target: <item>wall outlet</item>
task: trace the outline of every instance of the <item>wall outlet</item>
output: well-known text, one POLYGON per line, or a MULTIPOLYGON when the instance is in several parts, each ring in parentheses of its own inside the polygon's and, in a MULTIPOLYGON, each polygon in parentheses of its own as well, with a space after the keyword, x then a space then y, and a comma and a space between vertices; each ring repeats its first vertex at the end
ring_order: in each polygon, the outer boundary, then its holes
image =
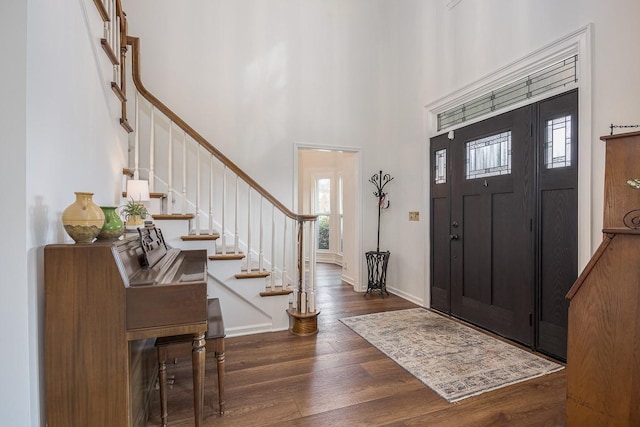
POLYGON ((409 214, 409 221, 419 221, 419 212, 415 211, 410 211, 409 214))

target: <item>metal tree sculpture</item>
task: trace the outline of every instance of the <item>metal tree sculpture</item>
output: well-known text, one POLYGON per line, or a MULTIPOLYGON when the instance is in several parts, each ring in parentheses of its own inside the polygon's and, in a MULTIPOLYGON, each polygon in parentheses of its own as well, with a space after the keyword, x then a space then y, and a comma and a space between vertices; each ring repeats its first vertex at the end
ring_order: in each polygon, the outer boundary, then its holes
POLYGON ((378 198, 378 214, 377 237, 377 245, 376 252, 380 252, 380 226, 381 210, 389 208, 390 202, 388 199, 388 193, 384 193, 384 187, 394 178, 387 174, 383 174, 382 170, 378 174, 374 174, 368 181, 375 185, 376 189, 373 194, 378 198))

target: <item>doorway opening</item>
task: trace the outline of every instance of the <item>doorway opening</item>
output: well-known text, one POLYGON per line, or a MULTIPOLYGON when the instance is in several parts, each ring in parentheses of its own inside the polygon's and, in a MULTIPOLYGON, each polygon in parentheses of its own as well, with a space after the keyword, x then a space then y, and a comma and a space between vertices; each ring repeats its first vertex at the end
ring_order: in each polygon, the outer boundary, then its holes
POLYGON ((298 212, 305 214, 313 214, 318 216, 316 227, 316 262, 336 264, 342 268, 342 280, 351 285, 358 291, 361 286, 361 245, 360 202, 361 198, 360 177, 360 154, 357 149, 349 148, 340 149, 314 146, 297 146, 296 151, 297 172, 295 193, 298 212))

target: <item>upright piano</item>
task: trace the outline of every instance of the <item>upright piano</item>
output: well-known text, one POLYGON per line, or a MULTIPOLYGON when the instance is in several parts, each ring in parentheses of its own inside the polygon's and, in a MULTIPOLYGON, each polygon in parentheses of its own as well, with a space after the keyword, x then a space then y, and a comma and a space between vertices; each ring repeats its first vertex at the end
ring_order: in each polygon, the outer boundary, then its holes
POLYGON ((96 242, 92 244, 53 244, 44 248, 45 297, 45 350, 46 418, 48 427, 89 426, 145 426, 156 373, 156 361, 153 343, 156 337, 186 334, 193 334, 194 409, 196 426, 202 424, 205 347, 204 337, 207 327, 206 250, 182 250, 167 247, 159 229, 151 225, 139 229, 136 235, 114 242, 96 242))

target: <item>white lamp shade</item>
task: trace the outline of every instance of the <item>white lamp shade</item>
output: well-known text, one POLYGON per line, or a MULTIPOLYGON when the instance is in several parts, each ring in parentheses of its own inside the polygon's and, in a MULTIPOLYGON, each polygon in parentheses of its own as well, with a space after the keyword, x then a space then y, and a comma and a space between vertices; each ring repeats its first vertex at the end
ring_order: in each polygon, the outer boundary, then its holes
POLYGON ((147 180, 127 180, 127 197, 131 198, 135 201, 150 201, 149 184, 147 180))

